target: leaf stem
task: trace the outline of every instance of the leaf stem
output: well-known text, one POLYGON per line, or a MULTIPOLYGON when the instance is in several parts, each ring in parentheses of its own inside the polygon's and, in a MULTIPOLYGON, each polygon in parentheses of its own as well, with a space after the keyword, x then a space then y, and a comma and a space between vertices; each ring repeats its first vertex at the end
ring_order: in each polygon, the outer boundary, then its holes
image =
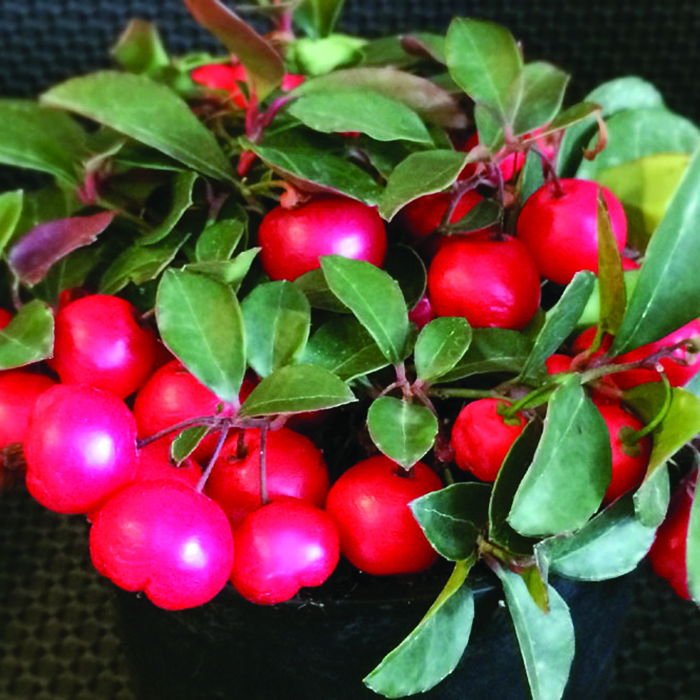
POLYGON ((195 490, 200 493, 202 492, 206 484, 215 464, 218 459, 227 437, 231 426, 231 422, 229 418, 222 419, 221 427, 221 431, 214 451, 205 470, 197 484, 195 490))
POLYGON ((266 469, 266 446, 268 425, 263 425, 260 430, 260 443, 259 458, 260 480, 261 506, 267 505, 269 499, 267 486, 266 469))
POLYGON ((634 445, 657 428, 667 415, 671 406, 673 394, 671 385, 665 373, 661 372, 661 376, 665 389, 664 403, 657 414, 649 423, 639 430, 635 431, 626 431, 624 434, 620 433, 620 438, 624 444, 630 446, 634 445))
POLYGON ((427 396, 438 398, 472 398, 476 399, 483 398, 499 398, 499 394, 493 390, 488 390, 461 388, 431 388, 426 393, 427 396))
POLYGON ((213 416, 203 416, 188 419, 173 425, 145 438, 137 439, 137 448, 141 449, 154 442, 174 432, 182 430, 189 427, 204 425, 215 427, 223 419, 213 416))

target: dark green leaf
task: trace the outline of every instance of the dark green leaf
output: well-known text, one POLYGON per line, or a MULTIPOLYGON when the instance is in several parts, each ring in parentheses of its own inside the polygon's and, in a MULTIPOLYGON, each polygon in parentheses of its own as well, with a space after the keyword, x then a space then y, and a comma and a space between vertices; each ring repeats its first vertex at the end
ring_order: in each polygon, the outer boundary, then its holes
POLYGON ((103 71, 71 79, 51 89, 42 95, 42 102, 46 105, 71 111, 94 120, 149 146, 154 148, 204 174, 217 179, 231 180, 233 176, 231 164, 220 148, 212 132, 199 122, 186 103, 168 88, 143 76, 113 71, 103 71))
POLYGON ((299 360, 300 364, 311 364, 323 367, 331 371, 343 380, 348 381, 385 367, 389 364, 372 338, 360 323, 352 315, 335 318, 321 326, 310 339, 299 360))
POLYGON ((139 74, 144 73, 150 73, 169 65, 170 61, 155 25, 143 19, 132 19, 120 36, 116 45, 112 48, 111 53, 117 63, 130 72, 139 74))
POLYGON ((306 295, 310 305, 314 308, 323 309, 340 313, 349 313, 349 309, 343 304, 338 299, 329 288, 322 270, 319 268, 310 271, 295 279, 293 283, 306 295))
POLYGON ((484 229, 489 227, 500 221, 503 212, 502 208, 495 200, 489 199, 483 199, 469 210, 465 216, 458 221, 445 227, 450 232, 467 233, 484 229))
POLYGON ((137 168, 170 172, 185 172, 187 169, 184 165, 152 148, 143 145, 134 141, 128 141, 115 157, 115 161, 121 165, 129 166, 137 168))
POLYGON ((471 345, 469 349, 458 363, 454 369, 440 379, 443 383, 465 378, 474 375, 495 372, 504 372, 516 374, 521 371, 531 351, 531 343, 526 337, 516 331, 497 328, 473 329, 471 345))
POLYGON ((448 29, 446 41, 446 53, 447 63, 451 76, 476 103, 484 105, 503 123, 510 122, 513 109, 511 89, 523 69, 523 61, 517 44, 513 36, 506 28, 484 20, 468 19, 454 19, 448 29))
POLYGON ((4 329, 0 330, 0 371, 20 367, 52 357, 54 340, 54 318, 49 308, 42 301, 35 300, 24 305, 4 329))
POLYGON ((209 431, 209 426, 196 426, 186 429, 179 433, 174 439, 171 445, 170 450, 171 458, 178 466, 192 454, 209 431))
POLYGON ((600 319, 599 323, 602 331, 616 335, 622 324, 627 301, 622 264, 622 257, 613 231, 607 204, 599 188, 597 199, 597 232, 598 254, 598 275, 600 298, 600 319))
POLYGON ((234 291, 238 291, 244 279, 248 273, 255 258, 262 249, 258 247, 254 247, 242 252, 232 260, 207 261, 190 264, 184 267, 189 271, 206 275, 222 283, 231 287, 234 291))
POLYGON ((383 66, 407 68, 421 61, 420 57, 412 55, 406 52, 402 42, 403 36, 388 36, 370 40, 361 47, 361 58, 358 64, 363 67, 372 67, 383 66))
POLYGON ((686 561, 688 582, 688 586, 691 597, 697 604, 700 604, 700 499, 697 488, 693 498, 689 519, 686 547, 686 561))
POLYGON ((226 47, 246 68, 248 79, 254 83, 258 99, 263 100, 268 93, 281 83, 284 73, 283 59, 271 43, 257 33, 250 24, 244 21, 230 9, 217 0, 185 0, 185 4, 195 19, 206 29, 220 40, 226 47))
POLYGON ((243 417, 262 416, 304 412, 335 407, 356 401, 354 394, 347 385, 334 374, 326 369, 312 365, 298 365, 290 367, 282 367, 260 382, 243 404, 239 415, 243 417))
POLYGON ((465 581, 472 563, 458 562, 443 592, 414 631, 375 668, 364 680, 366 686, 386 697, 399 698, 429 690, 452 672, 457 665, 468 643, 474 614, 474 603, 471 588, 465 581))
POLYGON ((412 248, 402 245, 390 246, 384 261, 383 268, 393 279, 397 281, 400 287, 408 308, 413 309, 425 293, 427 284, 427 274, 425 265, 420 257, 412 248))
POLYGON ((478 536, 485 527, 489 518, 488 509, 491 486, 487 484, 469 483, 457 483, 427 494, 413 501, 409 505, 413 514, 433 548, 442 556, 451 561, 460 561, 468 559, 474 552, 478 536))
POLYGON ((52 266, 44 280, 34 287, 32 291, 39 297, 55 306, 58 304, 60 293, 66 289, 83 286, 92 270, 96 268, 103 258, 104 252, 100 246, 94 246, 78 249, 52 266))
POLYGON ((545 184, 545 180, 543 172, 542 161, 540 157, 532 151, 528 151, 525 162, 521 172, 520 181, 520 188, 519 205, 522 208, 532 194, 545 184))
POLYGON ((626 352, 664 337, 697 317, 700 306, 700 277, 697 273, 695 260, 700 259, 700 238, 697 234, 697 222, 700 218, 700 149, 694 156, 682 181, 649 245, 636 287, 629 301, 623 323, 610 351, 614 355, 626 352))
POLYGON ((452 370, 468 349, 472 338, 472 330, 465 318, 446 317, 435 319, 426 325, 421 331, 418 337, 415 348, 415 365, 418 378, 424 381, 434 381, 452 370))
POLYGON ((403 360, 408 338, 409 324, 406 304, 398 284, 385 272, 367 262, 345 258, 339 255, 330 255, 320 257, 322 269, 329 287, 339 300, 350 309, 371 335, 387 359, 393 364, 397 364, 403 360))
MULTIPOLYGON (((582 122, 586 122, 585 126, 590 127, 592 118, 602 111, 601 105, 591 102, 582 102, 568 108, 562 112, 546 126, 541 128, 537 133, 523 140, 525 144, 531 144, 546 135, 552 134, 558 131, 565 129, 569 130, 582 122)), ((579 159, 583 152, 583 144, 579 154, 579 159)))
POLYGON ((595 280, 595 275, 588 271, 579 271, 574 277, 556 304, 547 314, 546 321, 535 342, 533 348, 521 373, 521 379, 526 383, 539 381, 546 373, 545 361, 556 351, 574 330, 590 296, 595 280))
POLYGON ((574 629, 569 610, 566 603, 551 585, 547 585, 547 595, 549 602, 549 613, 544 613, 534 602, 522 577, 497 564, 494 568, 504 587, 507 605, 513 621, 533 700, 558 700, 562 697, 568 680, 575 649, 574 629))
POLYGON ((432 139, 421 119, 415 112, 401 102, 373 90, 328 89, 306 94, 294 102, 289 109, 289 113, 307 126, 315 130, 327 133, 340 132, 360 132, 380 141, 404 140, 428 145, 432 145, 432 139))
POLYGON ((194 186, 198 178, 198 174, 193 172, 183 172, 176 175, 173 183, 172 196, 168 213, 158 226, 154 228, 151 232, 140 239, 141 245, 151 245, 161 241, 170 234, 185 213, 192 205, 193 201, 192 197, 194 186))
POLYGON ((231 257, 239 242, 247 230, 247 221, 244 217, 240 219, 226 219, 213 224, 206 227, 199 237, 196 244, 195 254, 197 262, 228 261, 231 257))
POLYGON ((601 414, 584 392, 578 377, 572 376, 557 389, 549 403, 543 436, 537 449, 533 462, 517 490, 507 522, 516 530, 525 536, 540 536, 566 533, 581 528, 598 509, 610 482, 612 457, 609 434, 601 414))
POLYGON ((424 195, 443 191, 454 183, 469 160, 468 154, 449 150, 435 150, 412 154, 396 167, 388 181, 387 186, 379 201, 379 214, 386 220, 391 220, 400 209, 410 202, 424 195), (420 177, 416 177, 416 173, 420 173, 420 177))
POLYGON ((520 95, 519 103, 516 109, 513 125, 513 132, 516 136, 524 134, 549 123, 557 114, 561 107, 570 76, 560 69, 546 62, 534 62, 525 65, 518 83, 520 95))
POLYGON ((21 217, 24 199, 24 194, 22 190, 17 190, 0 194, 0 256, 1 258, 6 246, 11 239, 19 222, 21 217))
POLYGON ((125 249, 112 263, 103 274, 100 283, 100 293, 113 295, 120 291, 131 282, 138 285, 157 278, 173 260, 180 249, 189 237, 187 233, 175 232, 158 244, 146 246, 135 244, 125 249))
POLYGON ((407 469, 411 467, 427 453, 433 446, 438 430, 437 418, 427 407, 390 397, 385 396, 374 401, 369 409, 367 420, 370 436, 378 449, 391 459, 407 469))
POLYGON ((230 288, 202 275, 187 271, 177 271, 170 269, 165 272, 158 287, 156 310, 159 332, 164 343, 195 377, 224 401, 236 403, 246 368, 245 343, 243 320, 238 301, 230 288))

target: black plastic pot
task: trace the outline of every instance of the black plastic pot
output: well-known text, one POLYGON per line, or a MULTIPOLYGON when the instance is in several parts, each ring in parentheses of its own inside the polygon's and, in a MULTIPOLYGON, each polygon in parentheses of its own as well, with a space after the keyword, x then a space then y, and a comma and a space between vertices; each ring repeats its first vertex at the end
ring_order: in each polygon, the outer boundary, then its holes
MULTIPOLYGON (((353 575, 313 596, 272 607, 257 606, 242 600, 229 585, 214 601, 200 608, 174 613, 154 607, 145 597, 116 590, 124 643, 139 700, 357 700, 379 697, 362 685, 362 678, 414 628, 434 599, 446 577, 445 569, 428 576, 396 581, 353 575)), ((510 619, 500 601, 500 592, 494 580, 483 578, 475 584, 476 616, 469 646, 455 672, 434 689, 418 697, 433 700, 527 700, 530 695, 510 619)), ((571 607, 576 633, 577 653, 565 699, 581 700, 605 696, 620 624, 628 603, 629 577, 612 581, 591 584, 557 580, 553 583, 571 607)))

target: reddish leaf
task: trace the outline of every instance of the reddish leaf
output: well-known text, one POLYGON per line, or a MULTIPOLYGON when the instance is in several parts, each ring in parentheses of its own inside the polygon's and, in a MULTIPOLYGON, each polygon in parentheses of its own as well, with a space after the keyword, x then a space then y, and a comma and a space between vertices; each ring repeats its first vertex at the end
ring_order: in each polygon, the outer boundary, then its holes
POLYGON ((112 211, 105 211, 91 216, 75 217, 57 220, 42 224, 29 231, 10 251, 8 261, 16 275, 26 284, 35 285, 43 279, 52 265, 76 249, 90 244, 106 229, 117 214, 112 211))

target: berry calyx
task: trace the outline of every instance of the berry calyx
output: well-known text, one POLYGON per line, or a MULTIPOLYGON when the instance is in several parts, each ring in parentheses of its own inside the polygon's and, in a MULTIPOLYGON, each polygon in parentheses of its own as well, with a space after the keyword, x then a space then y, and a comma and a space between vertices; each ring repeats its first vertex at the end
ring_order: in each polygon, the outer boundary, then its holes
POLYGON ((385 456, 379 455, 363 461, 346 471, 330 489, 325 507, 337 525, 341 540, 341 551, 348 560, 361 571, 376 575, 387 575, 419 572, 431 566, 437 558, 437 554, 428 542, 409 508, 410 501, 443 487, 440 480, 432 470, 419 461, 408 472, 385 456))
POLYGON ((451 445, 455 452, 455 461, 462 470, 468 471, 481 480, 489 483, 494 482, 506 456, 512 445, 522 432, 527 422, 525 416, 518 411, 512 419, 508 419, 502 415, 503 409, 512 406, 509 402, 499 399, 480 399, 470 403, 463 408, 457 418, 452 430, 451 445))

